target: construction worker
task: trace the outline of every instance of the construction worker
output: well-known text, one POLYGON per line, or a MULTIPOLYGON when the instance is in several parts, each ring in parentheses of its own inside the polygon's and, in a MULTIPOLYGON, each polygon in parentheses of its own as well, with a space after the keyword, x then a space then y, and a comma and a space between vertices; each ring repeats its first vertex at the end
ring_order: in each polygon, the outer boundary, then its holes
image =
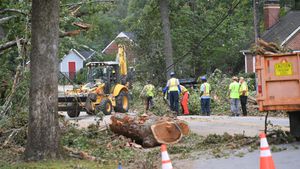
POLYGON ((247 116, 247 98, 249 93, 248 92, 248 86, 246 82, 243 77, 240 77, 239 83, 240 83, 239 93, 240 97, 240 101, 242 109, 243 115, 243 116, 247 116))
POLYGON ((144 97, 145 107, 146 113, 152 106, 153 108, 154 103, 153 105, 153 100, 155 89, 154 85, 151 84, 149 79, 148 81, 147 79, 147 85, 145 85, 141 93, 141 97, 142 96, 144 97))
POLYGON ((205 76, 202 76, 201 79, 202 83, 200 87, 200 91, 201 105, 202 114, 208 116, 210 116, 210 94, 211 88, 209 83, 207 83, 207 80, 205 76))
POLYGON ((184 86, 180 85, 181 91, 181 105, 182 111, 184 115, 188 115, 189 113, 188 105, 189 93, 188 91, 184 86))
POLYGON ((166 86, 167 88, 169 98, 170 102, 170 106, 171 110, 176 112, 178 116, 178 111, 179 97, 179 93, 181 92, 179 80, 176 78, 175 77, 175 73, 173 72, 171 72, 170 75, 171 78, 168 81, 166 86))
POLYGON ((232 77, 233 82, 229 84, 230 100, 232 116, 239 116, 239 90, 240 84, 238 82, 238 78, 235 76, 232 77))

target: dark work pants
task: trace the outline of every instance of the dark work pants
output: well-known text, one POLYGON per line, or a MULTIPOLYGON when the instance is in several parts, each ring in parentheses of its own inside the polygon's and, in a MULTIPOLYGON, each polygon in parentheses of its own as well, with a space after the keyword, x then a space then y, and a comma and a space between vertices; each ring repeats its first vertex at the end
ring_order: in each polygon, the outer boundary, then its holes
POLYGON ((201 106, 202 114, 205 115, 210 116, 210 98, 201 98, 201 106))
POLYGON ((240 101, 242 109, 242 111, 244 116, 247 116, 247 105, 246 107, 247 101, 247 96, 240 96, 240 101))
POLYGON ((178 114, 179 99, 179 95, 177 91, 170 91, 169 94, 170 102, 170 106, 171 110, 177 112, 178 114))
POLYGON ((153 100, 152 96, 148 96, 145 101, 146 109, 147 110, 148 110, 153 106, 153 102, 152 98, 153 100))

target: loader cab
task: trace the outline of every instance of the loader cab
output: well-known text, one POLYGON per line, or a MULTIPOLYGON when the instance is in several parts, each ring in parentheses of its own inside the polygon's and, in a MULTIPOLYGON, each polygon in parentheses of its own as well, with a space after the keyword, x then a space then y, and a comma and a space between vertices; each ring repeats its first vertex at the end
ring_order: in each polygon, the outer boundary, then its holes
POLYGON ((113 86, 117 83, 119 82, 119 64, 116 62, 90 62, 85 65, 88 67, 88 76, 87 74, 89 84, 96 86, 96 85, 105 83, 104 93, 109 94, 112 87, 113 86))

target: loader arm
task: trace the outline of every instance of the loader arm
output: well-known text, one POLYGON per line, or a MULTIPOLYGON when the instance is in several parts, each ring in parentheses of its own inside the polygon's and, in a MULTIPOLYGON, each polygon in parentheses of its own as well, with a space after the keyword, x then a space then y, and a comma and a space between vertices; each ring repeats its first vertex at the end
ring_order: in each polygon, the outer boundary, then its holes
POLYGON ((117 58, 118 56, 117 60, 119 60, 120 70, 120 75, 123 76, 127 76, 127 62, 125 50, 125 46, 123 45, 118 45, 118 51, 117 58))

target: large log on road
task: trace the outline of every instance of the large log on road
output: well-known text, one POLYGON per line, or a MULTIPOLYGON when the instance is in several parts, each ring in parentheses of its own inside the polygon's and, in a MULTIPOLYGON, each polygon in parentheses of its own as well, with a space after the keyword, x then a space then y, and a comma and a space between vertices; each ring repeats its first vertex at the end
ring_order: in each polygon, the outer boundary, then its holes
POLYGON ((180 120, 167 117, 161 117, 153 115, 149 116, 140 116, 130 115, 121 113, 117 113, 111 116, 111 121, 110 128, 113 132, 127 137, 133 139, 136 143, 140 144, 144 147, 153 147, 162 144, 172 144, 176 143, 181 140, 182 136, 189 134, 189 128, 185 121, 180 120))

